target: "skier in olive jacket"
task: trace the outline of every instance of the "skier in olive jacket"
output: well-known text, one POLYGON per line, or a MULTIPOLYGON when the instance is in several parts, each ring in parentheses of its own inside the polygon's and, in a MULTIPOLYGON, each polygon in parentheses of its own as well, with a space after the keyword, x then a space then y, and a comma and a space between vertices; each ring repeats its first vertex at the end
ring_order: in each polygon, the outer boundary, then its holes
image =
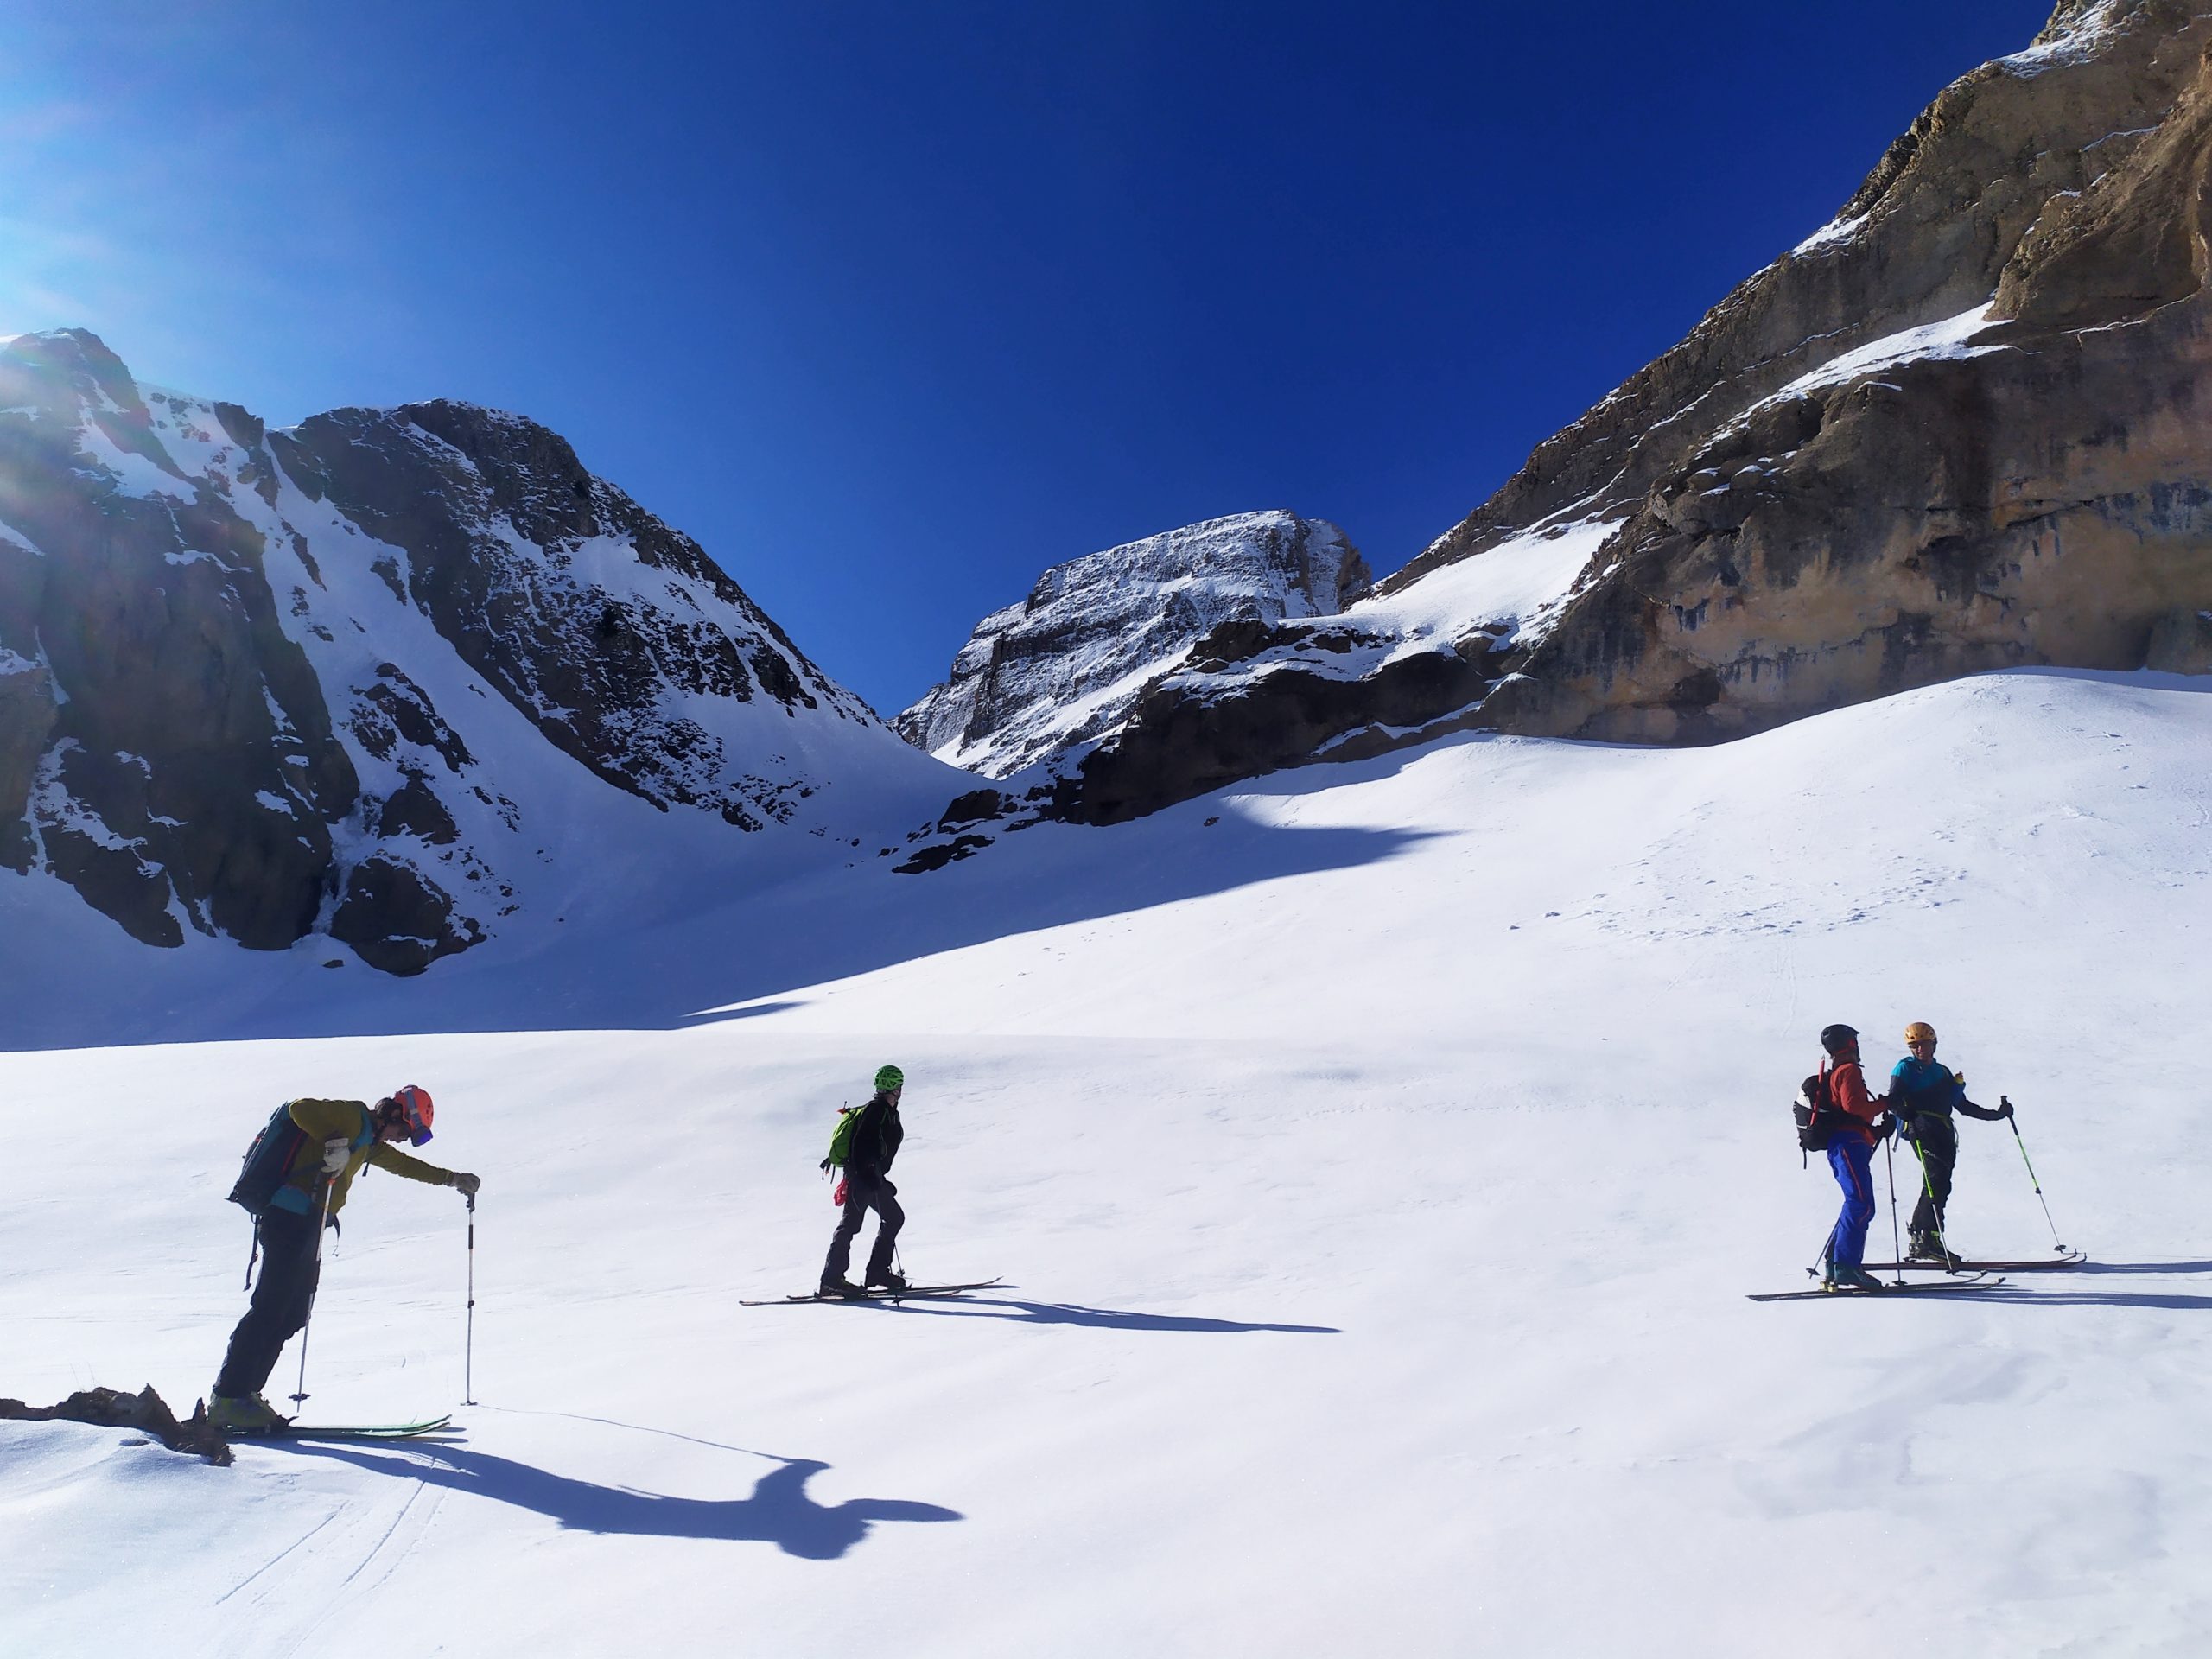
POLYGON ((1934 1059, 1937 1039, 1933 1027, 1916 1020, 1905 1027, 1904 1040, 1910 1054, 1891 1071, 1886 1103, 1897 1122, 1901 1136, 1915 1146, 1923 1173, 1923 1192, 1911 1218, 1909 1254, 1913 1259, 1943 1260, 1949 1253, 1943 1235, 1945 1212, 1951 1190, 1959 1143, 1953 1109, 1985 1121, 2002 1121, 2013 1114, 2008 1101, 1992 1109, 1967 1099, 1963 1079, 1934 1059))
POLYGON ((318 1234, 326 1214, 334 1225, 355 1175, 368 1163, 413 1180, 455 1187, 472 1198, 481 1184, 475 1174, 453 1172, 404 1154, 387 1144, 405 1138, 418 1147, 430 1138, 434 1107, 428 1092, 410 1084, 371 1106, 351 1100, 302 1099, 288 1102, 285 1110, 304 1137, 278 1189, 257 1224, 262 1264, 247 1312, 235 1328, 209 1402, 209 1421, 227 1433, 248 1433, 280 1428, 287 1421, 260 1395, 285 1344, 306 1322, 319 1273, 318 1234))
POLYGON ((848 1144, 843 1180, 846 1198, 821 1276, 819 1289, 822 1295, 849 1297, 861 1294, 847 1278, 851 1247, 871 1208, 881 1217, 864 1279, 865 1285, 905 1290, 907 1282, 893 1268, 894 1246, 905 1217, 887 1173, 904 1139, 899 1110, 905 1080, 899 1066, 885 1065, 874 1074, 874 1093, 858 1110, 848 1144))

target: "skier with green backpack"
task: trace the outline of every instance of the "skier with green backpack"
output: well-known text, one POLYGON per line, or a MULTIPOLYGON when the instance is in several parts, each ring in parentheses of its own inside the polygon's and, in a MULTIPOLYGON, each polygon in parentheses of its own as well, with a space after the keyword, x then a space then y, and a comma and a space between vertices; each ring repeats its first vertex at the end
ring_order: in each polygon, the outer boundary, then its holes
POLYGON ((842 1210, 820 1278, 819 1294, 830 1297, 858 1298, 864 1290, 847 1279, 852 1245, 872 1208, 880 1221, 864 1278, 864 1286, 904 1291, 907 1281, 894 1268, 895 1243, 905 1217, 887 1173, 903 1141, 904 1130, 899 1110, 905 1078, 899 1067, 886 1064, 874 1073, 873 1096, 859 1108, 843 1109, 822 1168, 843 1171, 833 1196, 842 1210))

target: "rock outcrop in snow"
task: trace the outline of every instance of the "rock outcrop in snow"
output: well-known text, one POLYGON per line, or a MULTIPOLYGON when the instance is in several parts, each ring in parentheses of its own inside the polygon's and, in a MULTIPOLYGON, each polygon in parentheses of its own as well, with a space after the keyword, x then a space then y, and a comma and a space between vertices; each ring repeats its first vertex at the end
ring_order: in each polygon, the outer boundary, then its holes
POLYGON ((175 947, 192 931, 270 950, 322 932, 383 969, 406 974, 486 939, 519 910, 562 854, 599 861, 607 880, 654 862, 658 820, 709 819, 723 833, 798 830, 852 847, 890 821, 907 824, 942 803, 963 780, 917 754, 805 658, 699 547, 582 467, 563 439, 522 418, 452 402, 332 412, 276 432, 242 409, 140 387, 98 338, 71 331, 18 338, 0 350, 0 867, 57 877, 137 939, 175 947), (625 817, 615 792, 650 809, 625 817))
POLYGON ((1353 757, 1467 728, 1632 741, 1711 741, 1905 687, 2023 664, 2212 671, 2212 317, 2203 178, 2212 165, 2212 19, 2171 0, 2063 0, 2036 43, 1955 82, 1893 145, 1832 222, 1730 293, 1685 340, 1542 446, 1489 501, 1342 618, 1252 630, 1153 683, 1115 733, 1064 769, 1056 810, 1094 823, 1135 816, 1229 779, 1319 756, 1353 757))
POLYGON ((894 727, 911 741, 951 764, 997 779, 1115 732, 1151 683, 1221 630, 1336 613, 1366 592, 1371 575, 1359 553, 1335 525, 1275 510, 1212 519, 1082 557, 1047 569, 1023 601, 985 617, 956 657, 948 680, 894 719, 894 727))

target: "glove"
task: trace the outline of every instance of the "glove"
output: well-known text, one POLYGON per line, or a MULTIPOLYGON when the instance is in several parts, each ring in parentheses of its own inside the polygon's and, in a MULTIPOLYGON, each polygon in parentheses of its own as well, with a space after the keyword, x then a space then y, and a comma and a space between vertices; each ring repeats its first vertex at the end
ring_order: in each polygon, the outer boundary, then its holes
POLYGON ((2014 1116, 2014 1107, 2008 1098, 2000 1096, 2000 1103, 1998 1111, 1999 1116, 2009 1119, 2014 1116))
POLYGON ((321 1167, 326 1175, 334 1177, 343 1173, 350 1159, 351 1145, 350 1140, 343 1136, 331 1136, 324 1141, 321 1167))
POLYGON ((1898 1130, 1898 1121, 1893 1114, 1885 1114, 1873 1122, 1872 1128, 1877 1142, 1885 1140, 1898 1130))
POLYGON ((474 1173, 459 1172, 453 1175, 451 1185, 467 1197, 474 1198, 480 1188, 480 1178, 474 1173))
POLYGON ((849 1183, 848 1178, 841 1178, 832 1192, 833 1205, 842 1208, 847 1201, 849 1183))

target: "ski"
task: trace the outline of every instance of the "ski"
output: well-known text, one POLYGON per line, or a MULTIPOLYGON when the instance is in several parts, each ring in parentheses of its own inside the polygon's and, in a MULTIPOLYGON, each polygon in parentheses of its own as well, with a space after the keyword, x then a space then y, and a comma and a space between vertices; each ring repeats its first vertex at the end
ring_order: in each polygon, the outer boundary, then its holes
POLYGON ((290 1423, 273 1429, 233 1432, 225 1437, 232 1440, 287 1439, 361 1439, 400 1440, 415 1438, 449 1427, 452 1422, 451 1413, 436 1418, 410 1422, 383 1425, 310 1425, 290 1423))
MULTIPOLYGON (((2087 1263, 2086 1253, 2077 1251, 2058 1257, 2012 1261, 1989 1261, 1955 1258, 1949 1267, 1934 1259, 1912 1259, 1901 1264, 1904 1270, 1977 1273, 2051 1271, 2063 1270, 2087 1263)), ((1893 1262, 1871 1262, 1865 1264, 1870 1272, 1897 1271, 1900 1265, 1893 1262)))
POLYGON ((842 1296, 819 1292, 775 1298, 741 1300, 741 1306, 760 1306, 817 1302, 862 1301, 882 1301, 949 1297, 976 1290, 1002 1287, 1004 1281, 995 1280, 951 1285, 911 1286, 902 1290, 882 1287, 869 1287, 857 1296, 842 1296))
POLYGON ((2001 1278, 1977 1278, 1944 1282, 1924 1282, 1900 1285, 1884 1285, 1878 1290, 1842 1290, 1815 1289, 1749 1294, 1746 1299, 1760 1302, 1815 1299, 1839 1300, 1947 1294, 1989 1289, 2003 1285, 2006 1281, 2001 1278))

